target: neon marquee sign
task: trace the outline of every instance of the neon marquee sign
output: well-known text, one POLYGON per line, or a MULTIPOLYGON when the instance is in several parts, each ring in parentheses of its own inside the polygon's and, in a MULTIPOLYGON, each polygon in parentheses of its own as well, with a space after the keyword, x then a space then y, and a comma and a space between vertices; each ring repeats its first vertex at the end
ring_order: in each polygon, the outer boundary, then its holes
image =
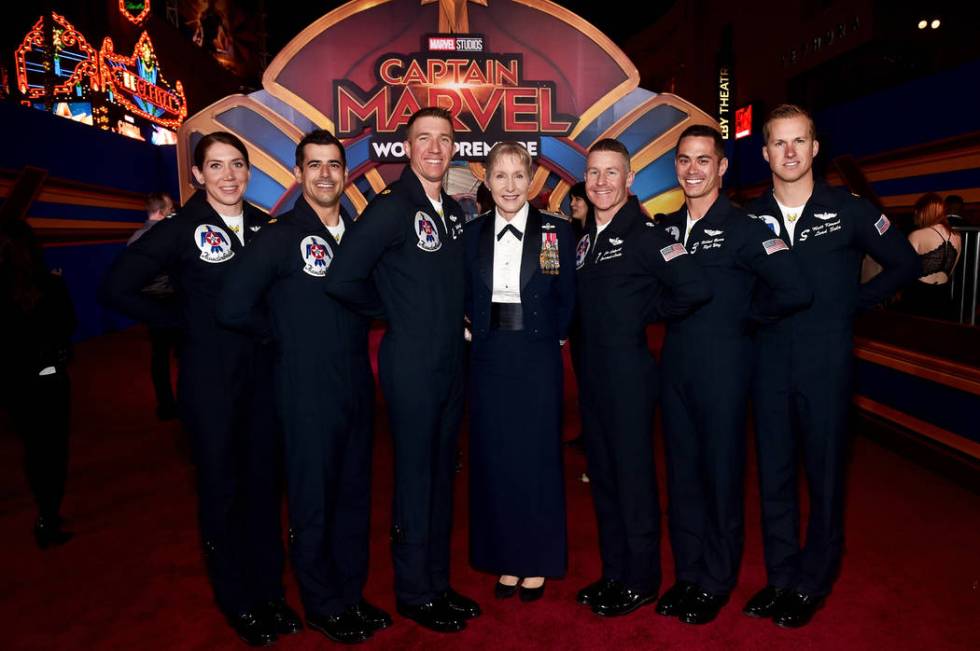
POLYGON ((100 68, 102 84, 106 91, 112 93, 113 99, 135 114, 164 127, 178 128, 187 115, 187 104, 181 81, 172 86, 160 75, 157 59, 147 32, 143 32, 135 47, 132 57, 116 54, 111 38, 105 37, 100 52, 100 68))
POLYGON ((50 92, 55 96, 69 96, 75 87, 84 87, 84 82, 87 78, 93 90, 98 90, 96 75, 98 64, 98 54, 81 33, 61 15, 52 12, 51 16, 53 20, 51 63, 47 61, 47 47, 43 14, 25 37, 15 53, 15 65, 18 90, 27 99, 40 99, 49 94, 44 82, 46 72, 52 72, 57 80, 50 92))

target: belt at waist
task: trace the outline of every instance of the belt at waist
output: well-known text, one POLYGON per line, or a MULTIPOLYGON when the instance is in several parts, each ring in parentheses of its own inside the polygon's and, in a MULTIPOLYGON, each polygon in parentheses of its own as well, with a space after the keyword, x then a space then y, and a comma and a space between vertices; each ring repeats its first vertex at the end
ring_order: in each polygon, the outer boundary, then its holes
POLYGON ((491 329, 514 331, 520 331, 524 329, 522 305, 519 303, 495 303, 491 303, 490 324, 491 329))

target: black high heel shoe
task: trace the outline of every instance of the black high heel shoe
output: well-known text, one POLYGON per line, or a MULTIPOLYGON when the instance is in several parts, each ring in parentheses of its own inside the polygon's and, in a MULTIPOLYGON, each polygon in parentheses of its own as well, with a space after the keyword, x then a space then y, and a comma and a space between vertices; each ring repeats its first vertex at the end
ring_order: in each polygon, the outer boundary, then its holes
POLYGON ((494 594, 497 599, 505 599, 513 597, 519 590, 521 580, 519 577, 517 583, 511 586, 502 583, 498 580, 495 585, 494 590, 494 594))
POLYGON ((535 588, 530 588, 520 585, 519 590, 519 597, 522 602, 531 602, 540 599, 544 594, 546 582, 543 582, 541 585, 535 588))

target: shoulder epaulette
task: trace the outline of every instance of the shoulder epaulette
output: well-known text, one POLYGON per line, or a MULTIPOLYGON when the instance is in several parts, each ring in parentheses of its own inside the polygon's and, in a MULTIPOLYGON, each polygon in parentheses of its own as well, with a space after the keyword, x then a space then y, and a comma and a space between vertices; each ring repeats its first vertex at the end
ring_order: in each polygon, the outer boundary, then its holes
POLYGON ((562 220, 570 223, 571 219, 569 216, 559 213, 548 211, 543 211, 542 209, 541 214, 547 216, 562 220))

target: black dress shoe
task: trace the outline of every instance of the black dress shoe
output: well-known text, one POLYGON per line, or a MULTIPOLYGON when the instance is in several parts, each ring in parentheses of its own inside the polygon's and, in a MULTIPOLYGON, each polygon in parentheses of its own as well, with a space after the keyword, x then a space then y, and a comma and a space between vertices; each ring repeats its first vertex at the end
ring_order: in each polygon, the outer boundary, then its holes
POLYGON ((361 620, 368 628, 373 633, 387 628, 392 625, 392 618, 387 612, 377 607, 362 599, 359 603, 348 608, 348 612, 361 620))
POLYGON ((729 594, 719 595, 712 594, 700 588, 696 588, 685 599, 678 614, 679 620, 684 623, 697 625, 709 623, 715 619, 723 606, 729 601, 729 594))
POLYGON ((275 631, 271 629, 268 623, 251 611, 247 611, 229 618, 229 622, 236 633, 246 644, 257 647, 268 646, 272 645, 277 638, 275 631))
POLYGON ((545 589, 545 583, 542 583, 541 585, 535 588, 529 588, 521 585, 519 589, 519 597, 522 602, 530 602, 538 600, 543 596, 545 589))
POLYGON ((74 534, 61 528, 62 523, 60 518, 56 517, 39 517, 35 523, 33 531, 36 544, 39 549, 43 550, 48 548, 65 544, 72 538, 74 534))
POLYGON ((603 592, 613 589, 618 589, 618 582, 612 579, 602 578, 582 588, 577 594, 576 601, 580 604, 590 606, 597 603, 603 592))
POLYGON ((751 617, 762 618, 771 618, 778 602, 788 591, 787 589, 770 586, 766 586, 749 599, 741 612, 751 617))
POLYGON ((787 594, 779 600, 773 613, 773 621, 778 625, 785 628, 797 628, 806 625, 812 618, 816 612, 823 604, 824 600, 822 596, 816 596, 796 591, 787 594))
POLYGON ((656 609, 657 613, 664 616, 676 616, 680 613, 684 601, 687 596, 695 590, 697 586, 693 583, 686 581, 678 581, 659 599, 656 609))
POLYGON ((518 582, 513 585, 505 585, 498 580, 495 585, 494 590, 495 599, 504 599, 513 597, 518 592, 520 581, 518 578, 518 582))
POLYGON ((371 637, 371 633, 367 628, 366 624, 348 611, 332 616, 320 615, 308 615, 306 621, 309 628, 322 634, 333 641, 345 644, 356 644, 366 641, 371 637))
POLYGON ((477 602, 456 592, 451 587, 441 597, 450 611, 465 619, 471 619, 479 616, 482 612, 477 602))
POLYGON ((599 599, 592 607, 593 612, 599 615, 609 617, 626 615, 633 612, 639 608, 654 602, 657 598, 657 591, 641 592, 626 587, 620 584, 618 589, 604 591, 599 599))
POLYGON ((438 600, 416 605, 397 603, 396 610, 402 616, 415 622, 424 627, 437 632, 448 633, 458 632, 466 629, 466 623, 463 617, 450 609, 444 600, 438 600))
POLYGON ((298 633, 303 627, 302 622, 297 614, 288 604, 284 598, 267 602, 263 604, 255 611, 258 616, 266 621, 270 628, 280 635, 286 635, 298 633))

